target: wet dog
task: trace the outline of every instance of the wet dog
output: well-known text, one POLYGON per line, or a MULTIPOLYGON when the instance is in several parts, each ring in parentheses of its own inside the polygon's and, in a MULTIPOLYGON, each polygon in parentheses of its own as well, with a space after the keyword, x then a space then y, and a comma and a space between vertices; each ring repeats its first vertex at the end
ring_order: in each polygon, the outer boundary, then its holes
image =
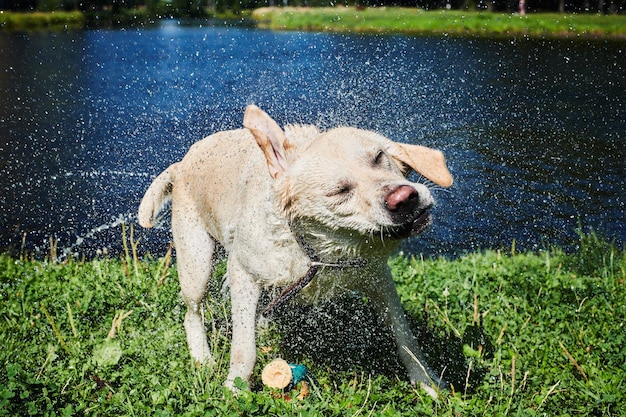
POLYGON ((342 126, 322 133, 314 126, 286 126, 284 130, 256 105, 246 108, 242 129, 216 133, 193 145, 182 160, 171 165, 152 182, 140 204, 138 218, 142 227, 151 227, 166 204, 171 200, 172 224, 182 296, 188 308, 184 322, 189 350, 195 360, 204 364, 211 360, 203 319, 202 304, 211 274, 215 241, 221 243, 228 254, 227 273, 230 289, 233 331, 229 373, 225 384, 232 388, 236 377, 250 380, 256 360, 255 327, 259 297, 263 288, 287 287, 268 308, 267 313, 292 296, 301 301, 312 301, 350 290, 360 290, 378 311, 393 334, 400 358, 407 370, 412 383, 419 383, 430 395, 437 396, 434 387, 444 384, 427 365, 405 318, 386 260, 402 239, 417 235, 429 226, 433 199, 426 185, 406 180, 412 169, 431 182, 443 187, 451 186, 452 180, 441 152, 421 146, 396 143, 374 132, 342 126))

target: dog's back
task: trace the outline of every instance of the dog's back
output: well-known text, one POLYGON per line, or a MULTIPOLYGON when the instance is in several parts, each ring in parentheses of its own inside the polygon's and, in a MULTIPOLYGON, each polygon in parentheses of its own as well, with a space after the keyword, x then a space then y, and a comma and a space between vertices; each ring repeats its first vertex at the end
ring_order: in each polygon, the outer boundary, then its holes
POLYGON ((182 160, 173 164, 160 174, 152 183, 141 202, 138 213, 138 221, 142 227, 152 227, 155 219, 158 219, 160 211, 172 200, 172 210, 176 211, 181 207, 197 207, 211 235, 227 248, 232 241, 233 220, 240 217, 232 213, 250 204, 246 200, 248 192, 263 193, 271 184, 271 178, 267 175, 259 175, 266 172, 265 160, 261 151, 249 131, 245 129, 238 129, 214 134, 194 144, 182 160))

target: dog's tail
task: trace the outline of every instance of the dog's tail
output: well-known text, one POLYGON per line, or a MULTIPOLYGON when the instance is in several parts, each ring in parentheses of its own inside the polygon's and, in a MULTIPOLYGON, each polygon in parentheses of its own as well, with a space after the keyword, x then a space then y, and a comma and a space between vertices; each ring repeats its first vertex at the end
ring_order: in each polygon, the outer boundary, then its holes
POLYGON ((173 164, 164 171, 158 176, 153 181, 146 192, 140 204, 138 211, 138 220, 140 225, 145 228, 150 228, 159 223, 159 214, 172 198, 172 173, 176 164, 173 164))

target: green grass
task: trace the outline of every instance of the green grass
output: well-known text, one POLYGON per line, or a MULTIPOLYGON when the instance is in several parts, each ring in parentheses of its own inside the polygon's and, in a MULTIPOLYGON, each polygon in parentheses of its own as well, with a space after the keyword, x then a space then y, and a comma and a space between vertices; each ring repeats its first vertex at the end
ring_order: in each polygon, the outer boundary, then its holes
MULTIPOLYGON (((276 30, 297 30, 366 33, 398 33, 414 35, 420 34, 501 37, 521 36, 540 37, 600 38, 626 39, 626 15, 533 13, 523 16, 514 14, 466 11, 426 11, 414 8, 368 8, 363 10, 347 7, 305 8, 285 7, 281 8, 263 8, 255 10, 251 16, 258 27, 276 30)), ((116 16, 84 14, 80 12, 45 12, 25 13, 0 11, 0 30, 8 31, 80 29, 87 26, 148 24, 158 18, 140 10, 129 10, 116 16)), ((248 16, 247 12, 238 14, 226 12, 219 15, 220 19, 240 20, 248 16)))
POLYGON ((255 10, 252 16, 261 27, 277 30, 297 30, 374 33, 433 34, 487 36, 511 36, 522 35, 536 37, 579 37, 588 38, 597 37, 622 38, 626 37, 626 16, 621 15, 562 14, 548 13, 528 14, 524 16, 502 13, 459 11, 428 11, 412 8, 369 8, 362 10, 345 7, 323 8, 286 8, 263 8, 255 10))
POLYGON ((61 11, 51 12, 28 12, 30 13, 16 12, 0 11, 0 30, 11 31, 37 30, 46 29, 53 29, 57 30, 66 29, 78 29, 83 28, 86 22, 86 18, 83 13, 78 11, 66 12, 61 11))
POLYGON ((42 30, 51 31, 74 30, 101 27, 123 27, 152 25, 158 19, 157 14, 144 9, 123 9, 116 14, 109 10, 97 12, 86 12, 76 11, 66 12, 62 11, 40 12, 18 12, 0 11, 0 31, 9 32, 18 31, 22 32, 42 30))
MULTIPOLYGON (((217 278, 206 311, 208 337, 216 358, 216 366, 196 368, 189 359, 182 323, 185 310, 178 296, 175 265, 170 266, 170 257, 136 259, 133 238, 120 259, 72 260, 54 263, 0 255, 0 415, 84 415, 187 416, 237 415, 364 416, 456 416, 461 415, 564 416, 622 416, 626 399, 626 302, 626 253, 591 235, 581 237, 580 252, 568 255, 557 249, 536 253, 508 253, 492 251, 470 254, 458 259, 423 259, 399 256, 389 261, 404 305, 415 317, 426 318, 434 339, 447 339, 461 350, 475 385, 467 391, 461 384, 454 392, 443 392, 437 402, 390 372, 369 374, 365 367, 341 371, 312 360, 305 345, 297 359, 304 362, 319 382, 319 389, 303 400, 287 400, 258 383, 262 366, 281 354, 291 360, 273 326, 261 335, 254 388, 235 397, 221 387, 228 367, 230 325, 227 320, 228 303, 216 296, 220 284, 217 278), (482 335, 476 323, 483 323, 482 335)), ((295 398, 298 391, 286 393, 295 398)))

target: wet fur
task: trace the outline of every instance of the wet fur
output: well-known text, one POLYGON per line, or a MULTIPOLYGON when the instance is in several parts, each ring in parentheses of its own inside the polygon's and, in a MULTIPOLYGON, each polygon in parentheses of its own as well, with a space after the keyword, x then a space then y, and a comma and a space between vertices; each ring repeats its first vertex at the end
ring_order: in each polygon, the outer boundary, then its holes
POLYGON ((216 240, 223 245, 228 255, 227 269, 232 305, 233 335, 229 373, 225 384, 232 388, 236 377, 247 380, 251 377, 256 359, 255 326, 258 301, 262 288, 288 286, 304 275, 312 263, 302 243, 326 264, 353 258, 366 259, 367 265, 358 269, 323 267, 310 285, 299 294, 299 300, 308 302, 332 296, 347 290, 359 290, 368 298, 393 333, 400 357, 413 383, 418 383, 435 397, 434 387, 444 383, 427 366, 406 321, 387 264, 387 258, 405 236, 419 234, 430 222, 427 212, 434 201, 426 185, 409 182, 405 177, 412 169, 439 186, 447 187, 453 182, 441 153, 421 146, 398 144, 373 132, 345 127, 323 132, 312 126, 287 126, 284 131, 266 114, 256 106, 249 106, 244 117, 244 129, 216 133, 193 145, 182 161, 172 164, 152 182, 140 204, 138 218, 142 226, 151 227, 166 203, 172 201, 172 229, 176 248, 181 292, 188 308, 184 323, 191 356, 201 363, 211 363, 211 356, 204 329, 202 304, 211 274, 212 259, 216 240))

